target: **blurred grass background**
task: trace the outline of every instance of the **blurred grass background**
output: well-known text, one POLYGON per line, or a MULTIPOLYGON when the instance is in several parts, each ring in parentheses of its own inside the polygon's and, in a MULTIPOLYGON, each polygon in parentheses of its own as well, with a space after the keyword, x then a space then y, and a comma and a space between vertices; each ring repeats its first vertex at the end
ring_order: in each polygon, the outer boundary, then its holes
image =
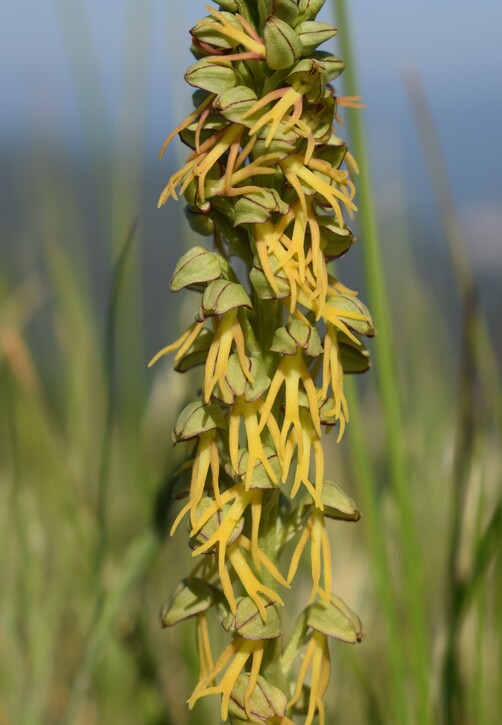
MULTIPOLYGON (((145 363, 194 314, 190 297, 171 299, 167 288, 173 265, 190 236, 175 203, 157 213, 157 195, 183 149, 172 149, 166 166, 155 162, 155 149, 191 103, 181 75, 189 62, 187 29, 201 13, 196 1, 187 4, 173 23, 170 2, 124 2, 118 12, 100 16, 97 2, 56 0, 50 7, 71 102, 62 105, 54 87, 34 84, 25 89, 21 123, 13 135, 5 103, 0 148, 5 189, 0 197, 0 566, 4 576, 0 604, 0 723, 105 723, 197 725, 216 721, 214 703, 202 703, 190 714, 184 705, 195 679, 196 653, 190 623, 165 632, 158 626, 158 610, 188 566, 189 558, 183 531, 170 542, 165 535, 170 514, 170 475, 182 454, 171 446, 170 433, 176 414, 198 379, 171 374, 168 362, 148 371, 145 363), (120 21, 114 78, 95 23, 120 21), (163 55, 153 53, 160 39, 163 55)), ((358 526, 333 525, 335 588, 362 616, 369 636, 359 648, 333 647, 334 674, 330 693, 329 723, 497 725, 502 707, 501 425, 500 328, 502 245, 496 209, 502 187, 490 169, 502 149, 495 133, 489 156, 486 136, 475 143, 475 126, 448 114, 448 100, 410 72, 395 92, 415 125, 401 144, 394 138, 392 104, 387 107, 388 135, 375 136, 383 104, 373 86, 364 87, 365 70, 373 61, 358 35, 366 9, 353 0, 355 43, 351 46, 345 5, 338 0, 324 10, 345 31, 337 48, 351 66, 342 83, 348 94, 363 92, 369 110, 345 114, 345 128, 363 171, 359 186, 359 251, 338 264, 341 278, 359 289, 375 315, 379 334, 373 346, 374 371, 351 384, 352 420, 342 445, 326 440, 332 476, 359 502, 364 516, 358 526), (466 199, 496 200, 483 216, 483 203, 466 219, 466 199), (363 83, 357 81, 355 65, 363 66, 363 83), (435 101, 442 110, 436 129, 435 101)), ((385 44, 385 24, 382 19, 379 42, 385 44)))

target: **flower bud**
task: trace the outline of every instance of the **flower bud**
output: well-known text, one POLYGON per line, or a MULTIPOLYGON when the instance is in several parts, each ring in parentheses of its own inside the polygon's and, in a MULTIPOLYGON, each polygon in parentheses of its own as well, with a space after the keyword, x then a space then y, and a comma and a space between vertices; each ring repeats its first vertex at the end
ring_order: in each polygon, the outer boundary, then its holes
POLYGON ((310 55, 317 47, 333 37, 338 33, 337 29, 327 23, 315 21, 306 21, 296 26, 295 30, 301 42, 304 55, 310 55))
POLYGON ((299 0, 299 9, 300 15, 303 20, 310 20, 315 18, 324 5, 326 0, 299 0))
MULTIPOLYGON (((211 211, 211 203, 207 200, 203 203, 201 203, 199 198, 197 184, 197 180, 193 179, 188 185, 183 194, 186 202, 200 213, 206 214, 211 211)), ((190 142, 187 144, 192 148, 192 143, 190 142)))
POLYGON ((299 58, 302 52, 302 44, 296 32, 286 23, 273 15, 267 19, 263 29, 263 37, 265 45, 266 55, 266 62, 269 67, 274 70, 283 70, 292 66, 299 58))
POLYGON ((297 2, 294 0, 271 0, 270 5, 270 13, 289 25, 294 26, 299 14, 299 10, 297 2))
POLYGON ((184 212, 191 229, 202 236, 213 236, 215 227, 214 220, 207 215, 200 213, 196 208, 186 205, 184 212))
MULTIPOLYGON (((295 129, 284 130, 284 124, 281 124, 274 135, 274 139, 269 143, 267 139, 268 135, 268 129, 264 128, 257 135, 257 139, 254 148, 254 152, 257 157, 269 153, 275 153, 282 154, 284 158, 288 155, 295 153, 296 148, 300 139, 295 129)), ((281 160, 278 157, 277 161, 281 160)))
MULTIPOLYGON (((216 132, 220 131, 228 125, 225 119, 214 114, 210 114, 206 120, 202 129, 199 129, 200 134, 199 142, 202 144, 216 132)), ((197 122, 194 122, 180 131, 179 136, 183 143, 193 150, 195 150, 196 144, 196 136, 198 128, 197 122)), ((194 198, 197 192, 197 183, 194 179, 189 185, 184 193, 185 198, 187 202, 195 206, 194 198), (191 186, 195 186, 195 190, 190 189, 191 186)), ((211 175, 208 177, 217 179, 218 175, 211 175)))

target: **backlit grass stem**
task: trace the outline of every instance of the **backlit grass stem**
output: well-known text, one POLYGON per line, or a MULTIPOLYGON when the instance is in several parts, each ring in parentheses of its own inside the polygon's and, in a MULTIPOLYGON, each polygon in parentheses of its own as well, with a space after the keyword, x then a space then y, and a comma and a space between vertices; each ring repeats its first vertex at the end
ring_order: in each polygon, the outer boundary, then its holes
MULTIPOLYGON (((422 559, 413 511, 406 457, 406 443, 404 439, 394 356, 392 324, 389 308, 374 199, 370 177, 370 166, 367 152, 361 114, 353 113, 349 120, 349 131, 356 157, 362 162, 358 195, 361 212, 360 218, 361 234, 364 244, 364 259, 369 295, 379 335, 375 342, 376 372, 382 403, 387 436, 390 478, 400 512, 402 555, 406 575, 403 579, 408 587, 405 596, 411 625, 412 637, 409 654, 413 659, 414 680, 417 687, 417 721, 423 725, 430 722, 430 704, 428 674, 429 660, 429 637, 422 597, 423 585, 422 559)), ((334 0, 334 6, 341 30, 340 43, 348 66, 344 79, 347 96, 357 96, 360 90, 356 74, 356 67, 350 36, 349 21, 345 0, 334 0)))

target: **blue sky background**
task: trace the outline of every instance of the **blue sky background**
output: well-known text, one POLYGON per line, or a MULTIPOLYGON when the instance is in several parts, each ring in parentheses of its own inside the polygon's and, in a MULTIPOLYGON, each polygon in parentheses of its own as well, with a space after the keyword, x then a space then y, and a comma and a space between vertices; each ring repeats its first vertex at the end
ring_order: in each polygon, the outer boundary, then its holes
MULTIPOLYGON (((182 73, 190 63, 188 29, 204 13, 201 0, 16 0, 3 0, 0 12, 0 147, 24 149, 26 153, 41 144, 80 148, 85 132, 104 146, 139 143, 151 162, 166 132, 190 107, 190 90, 183 84, 182 73)), ((403 84, 403 70, 414 68, 422 78, 437 125, 459 206, 468 227, 478 228, 479 219, 486 225, 488 238, 501 227, 502 173, 500 169, 502 146, 500 130, 502 118, 502 3, 498 0, 482 0, 478 4, 461 0, 430 0, 399 2, 388 0, 349 0, 361 88, 367 107, 364 111, 376 185, 382 185, 405 174, 411 197, 419 203, 430 203, 428 185, 403 84)), ((500 248, 500 241, 486 241, 488 259, 491 247, 500 248)), ((329 0, 322 15, 333 20, 329 0)))

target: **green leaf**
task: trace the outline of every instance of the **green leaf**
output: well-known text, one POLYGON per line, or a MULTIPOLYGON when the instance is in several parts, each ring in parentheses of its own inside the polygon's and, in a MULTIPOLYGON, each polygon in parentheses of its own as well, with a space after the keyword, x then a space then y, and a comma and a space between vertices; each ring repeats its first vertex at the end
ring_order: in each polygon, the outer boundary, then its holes
POLYGON ((183 441, 190 440, 197 437, 203 433, 214 429, 225 430, 226 426, 225 420, 222 412, 219 406, 215 404, 205 405, 200 400, 189 404, 181 411, 176 422, 173 433, 173 442, 176 443, 183 441))
POLYGON ((197 578, 185 578, 178 585, 175 590, 169 603, 163 606, 160 613, 160 619, 162 627, 170 627, 182 621, 195 616, 207 610, 213 605, 214 601, 212 590, 208 583, 201 579, 197 578))
POLYGON ((217 0, 217 4, 223 9, 232 12, 234 12, 238 10, 238 6, 236 1, 234 0, 217 0))
POLYGON ((267 19, 263 29, 263 36, 266 53, 266 62, 269 67, 274 70, 284 70, 292 66, 300 58, 302 51, 302 44, 296 32, 286 23, 273 15, 267 19))

